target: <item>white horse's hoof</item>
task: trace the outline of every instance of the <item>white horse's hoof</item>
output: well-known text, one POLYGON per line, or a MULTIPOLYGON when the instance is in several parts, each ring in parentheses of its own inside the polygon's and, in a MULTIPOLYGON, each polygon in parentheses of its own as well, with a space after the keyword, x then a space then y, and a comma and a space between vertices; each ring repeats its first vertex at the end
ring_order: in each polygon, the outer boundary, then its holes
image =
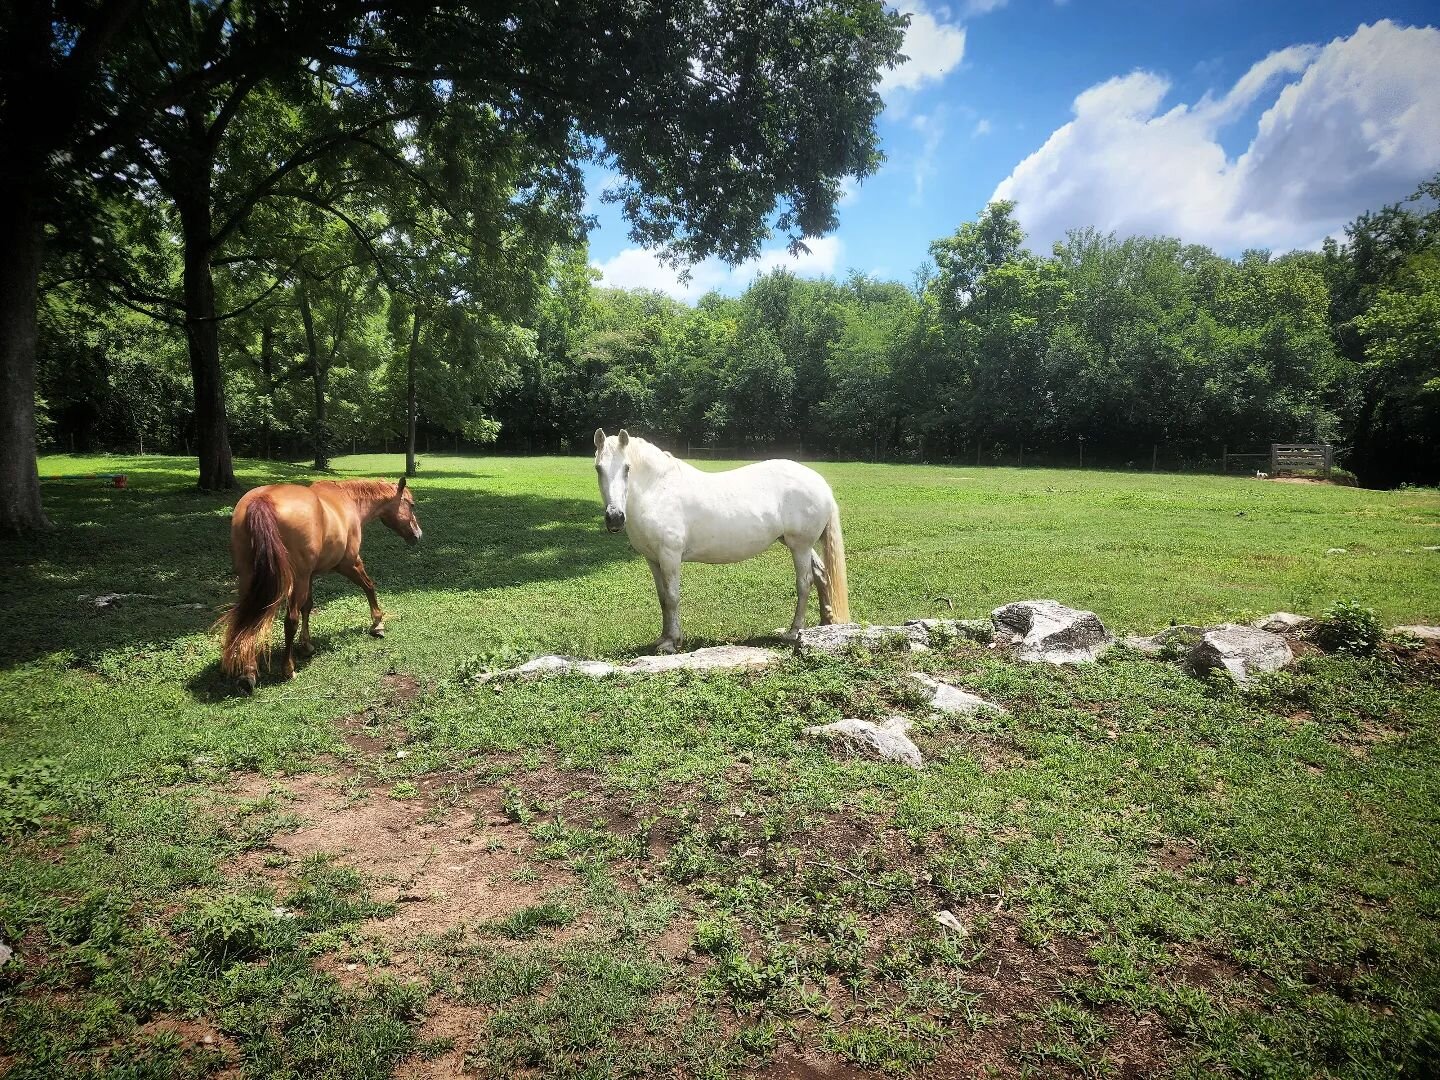
POLYGON ((677 649, 676 643, 671 641, 662 640, 656 644, 654 652, 659 655, 670 655, 676 653, 677 649))
POLYGON ((799 630, 792 628, 779 631, 778 635, 781 640, 788 641, 797 641, 799 638, 799 630))

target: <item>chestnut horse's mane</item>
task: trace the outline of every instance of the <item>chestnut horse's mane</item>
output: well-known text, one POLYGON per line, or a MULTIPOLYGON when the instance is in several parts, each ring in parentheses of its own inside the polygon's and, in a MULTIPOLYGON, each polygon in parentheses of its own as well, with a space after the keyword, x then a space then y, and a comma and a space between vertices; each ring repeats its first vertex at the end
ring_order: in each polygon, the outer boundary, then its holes
POLYGON ((395 498, 397 484, 392 482, 367 479, 350 479, 339 481, 328 481, 340 489, 355 502, 395 498))

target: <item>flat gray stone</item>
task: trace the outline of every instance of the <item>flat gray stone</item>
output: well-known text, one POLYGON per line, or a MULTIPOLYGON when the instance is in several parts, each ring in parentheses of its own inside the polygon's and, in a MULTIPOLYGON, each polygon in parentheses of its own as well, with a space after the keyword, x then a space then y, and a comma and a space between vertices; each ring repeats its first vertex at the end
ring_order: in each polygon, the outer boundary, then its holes
POLYGON ((1314 626, 1314 620, 1309 617, 1288 612, 1275 612, 1254 621, 1251 625, 1258 629, 1279 634, 1295 634, 1302 633, 1314 626))
POLYGON ((12 947, 3 941, 0 941, 0 966, 5 965, 13 956, 13 951, 12 947))
POLYGON ((830 724, 804 728, 805 734, 815 737, 838 739, 855 753, 905 765, 918 770, 923 768, 923 758, 918 748, 908 736, 910 721, 903 716, 893 715, 880 724, 858 719, 844 719, 830 724))
POLYGON ((1005 708, 984 698, 946 683, 920 672, 911 672, 911 676, 929 691, 931 708, 937 712, 949 715, 967 714, 986 709, 1002 713, 1008 712, 1005 708))
POLYGON ((543 655, 517 667, 477 675, 474 680, 480 683, 518 679, 528 679, 557 674, 576 673, 597 679, 614 674, 618 671, 615 665, 603 662, 553 655, 543 655))
POLYGON ((797 644, 801 652, 839 653, 855 644, 870 645, 882 644, 902 639, 911 651, 923 651, 928 648, 929 630, 919 622, 896 626, 875 626, 857 623, 832 624, 805 628, 799 632, 797 644))
POLYGON ((1223 624, 1206 631, 1190 652, 1188 662, 1193 671, 1202 674, 1214 669, 1223 670, 1238 683, 1246 683, 1257 673, 1280 670, 1293 662, 1294 656, 1284 637, 1255 627, 1232 624, 1223 624))
POLYGON ((675 671, 707 671, 757 668, 773 664, 780 656, 772 650, 753 646, 733 645, 720 645, 667 655, 642 656, 620 666, 618 670, 623 674, 657 674, 675 671))
POLYGON ((1407 625, 1392 628, 1391 633, 1405 635, 1427 641, 1440 641, 1440 626, 1418 625, 1407 625))
POLYGON ((606 662, 551 655, 540 656, 518 667, 477 675, 475 681, 482 683, 572 673, 598 679, 613 675, 629 676, 662 674, 677 671, 707 671, 755 668, 774 663, 780 656, 774 651, 751 646, 724 645, 667 655, 643 656, 619 665, 606 662))
POLYGON ((1093 662, 1112 642, 1111 636, 1095 613, 1070 608, 1052 599, 1013 603, 994 610, 991 615, 997 643, 1015 647, 1020 660, 1058 664, 1093 662))

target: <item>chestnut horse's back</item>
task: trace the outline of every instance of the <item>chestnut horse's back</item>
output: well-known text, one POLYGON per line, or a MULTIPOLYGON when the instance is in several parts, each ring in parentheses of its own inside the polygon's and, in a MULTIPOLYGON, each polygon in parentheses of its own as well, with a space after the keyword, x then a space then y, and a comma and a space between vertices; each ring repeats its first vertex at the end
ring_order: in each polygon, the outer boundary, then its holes
POLYGON ((268 489, 261 488, 241 500, 232 519, 231 547, 239 580, 239 594, 237 602, 228 614, 222 654, 222 669, 229 675, 244 680, 255 670, 259 654, 268 652, 270 629, 277 612, 291 592, 292 573, 274 502, 268 489))

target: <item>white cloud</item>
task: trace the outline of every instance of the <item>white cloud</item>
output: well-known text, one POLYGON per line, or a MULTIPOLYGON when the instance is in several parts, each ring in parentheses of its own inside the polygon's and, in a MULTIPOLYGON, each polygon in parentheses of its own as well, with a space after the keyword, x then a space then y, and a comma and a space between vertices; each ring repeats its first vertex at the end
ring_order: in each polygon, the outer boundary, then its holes
POLYGON ((836 205, 847 205, 856 201, 860 193, 860 183, 853 176, 842 176, 840 182, 841 192, 836 205))
POLYGON ((993 129, 991 121, 987 118, 981 117, 976 123, 972 131, 972 138, 977 137, 981 137, 990 134, 993 129))
POLYGON ((966 41, 966 29, 949 22, 949 9, 941 8, 933 13, 920 3, 907 0, 896 9, 911 15, 901 52, 909 59, 895 68, 884 72, 878 86, 879 92, 889 102, 898 91, 916 91, 926 84, 943 80, 963 59, 966 41))
POLYGON ((714 289, 743 289, 757 275, 782 266, 801 276, 821 276, 835 273, 841 254, 841 241, 832 236, 808 240, 809 253, 792 256, 783 248, 764 249, 757 258, 732 267, 717 259, 708 259, 692 267, 689 282, 681 282, 678 271, 663 264, 653 252, 640 248, 626 248, 608 260, 591 262, 601 275, 600 286, 617 288, 640 288, 661 291, 681 300, 692 301, 714 289))
POLYGON ((1440 29, 1404 27, 1383 20, 1323 46, 1300 45, 1274 52, 1254 65, 1225 94, 1161 110, 1171 83, 1156 73, 1137 71, 1088 88, 1073 101, 1074 119, 1057 130, 995 189, 993 197, 1017 200, 1017 216, 1041 251, 1072 227, 1088 225, 1123 234, 1165 233, 1233 252, 1245 247, 1313 246, 1359 212, 1402 197, 1440 166, 1440 29), (1229 157, 1219 140, 1220 133, 1273 91, 1278 82, 1284 83, 1258 122, 1249 146, 1236 158, 1229 157))
POLYGON ((968 16, 981 16, 1006 6, 1010 0, 967 0, 965 11, 968 16))
POLYGON ((918 114, 911 118, 910 126, 922 136, 921 149, 910 162, 914 187, 911 198, 912 205, 918 205, 923 201, 926 183, 937 173, 935 159, 945 131, 946 110, 942 107, 929 114, 918 114))

